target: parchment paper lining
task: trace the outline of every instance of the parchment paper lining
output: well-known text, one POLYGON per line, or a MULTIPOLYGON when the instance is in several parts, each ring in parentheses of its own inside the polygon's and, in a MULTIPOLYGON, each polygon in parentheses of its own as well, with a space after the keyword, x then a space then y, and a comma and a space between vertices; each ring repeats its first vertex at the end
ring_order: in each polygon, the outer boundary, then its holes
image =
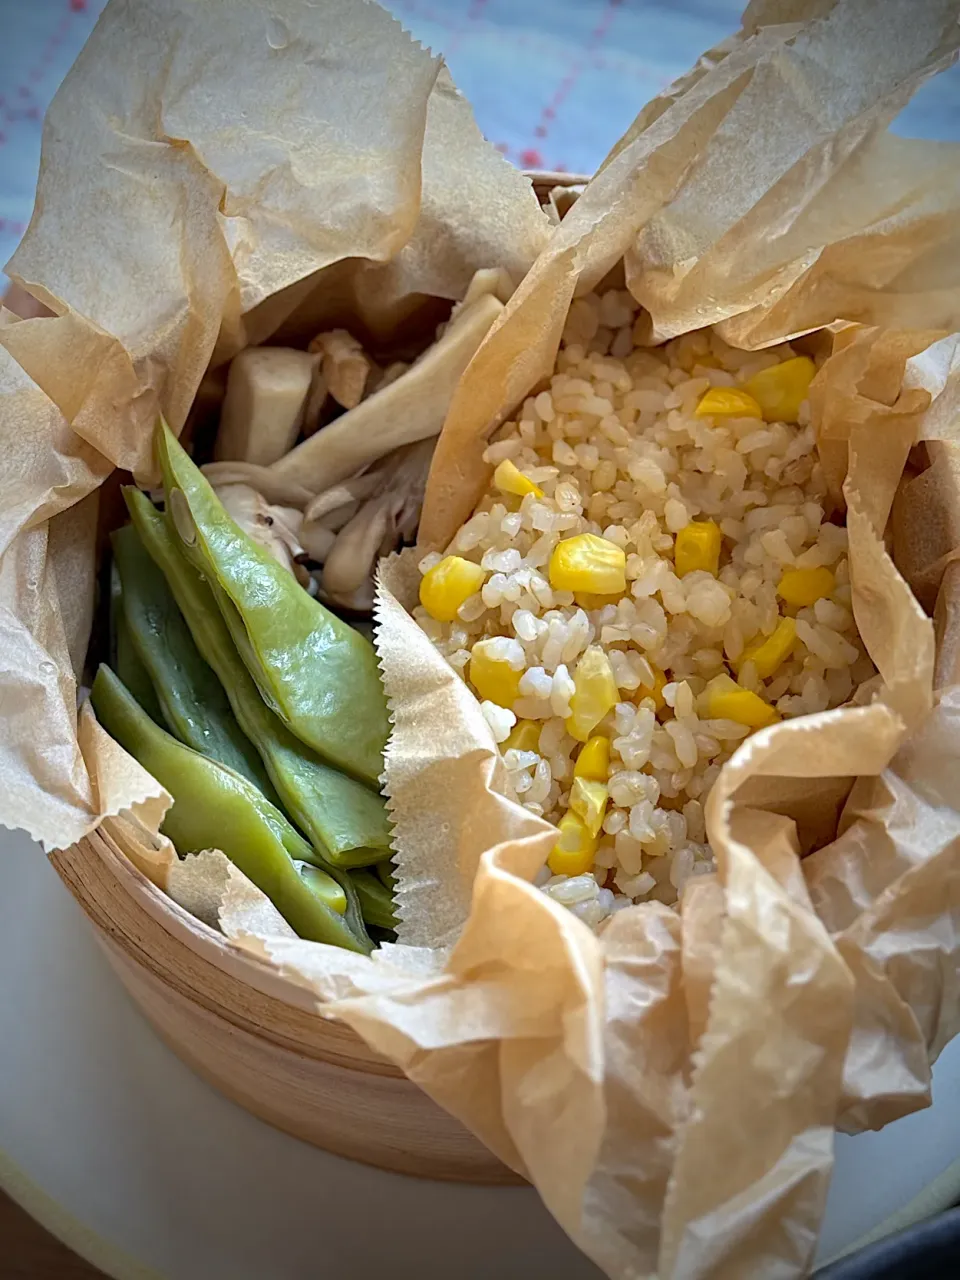
POLYGON ((50 846, 73 842, 107 817, 112 836, 141 870, 270 967, 300 1005, 307 993, 394 1061, 535 1185, 566 1231, 613 1277, 800 1276, 811 1260, 831 1165, 832 1129, 880 1125, 929 1101, 930 1063, 957 1027, 960 825, 953 794, 960 760, 957 440, 960 168, 955 147, 895 140, 883 128, 921 81, 956 56, 956 5, 945 0, 762 0, 749 6, 744 28, 646 108, 550 239, 527 185, 487 148, 441 67, 376 6, 329 0, 321 15, 301 1, 121 4, 113 0, 47 116, 38 209, 10 272, 56 315, 22 321, 0 314, 0 441, 11 468, 0 483, 1 822, 24 826, 50 846), (655 904, 620 914, 600 939, 529 884, 554 837, 506 793, 495 747, 472 699, 409 619, 415 553, 384 566, 378 593, 379 651, 395 727, 386 761, 400 871, 401 939, 369 960, 293 939, 258 893, 214 852, 178 864, 157 831, 168 797, 75 706, 78 654, 91 615, 93 523, 78 510, 116 464, 152 478, 149 436, 158 409, 179 427, 207 366, 248 342, 334 312, 383 335, 420 322, 479 266, 504 265, 522 283, 460 382, 437 454, 422 524, 423 547, 444 546, 488 482, 481 455, 490 433, 551 368, 569 303, 623 259, 629 286, 648 311, 651 342, 713 321, 728 340, 751 349, 826 326, 833 349, 811 392, 824 465, 848 519, 857 623, 884 680, 875 703, 770 728, 745 742, 712 792, 707 819, 719 871, 686 894, 680 913, 655 904), (902 573, 937 613, 939 646, 902 573), (890 508, 898 570, 885 545, 890 508))

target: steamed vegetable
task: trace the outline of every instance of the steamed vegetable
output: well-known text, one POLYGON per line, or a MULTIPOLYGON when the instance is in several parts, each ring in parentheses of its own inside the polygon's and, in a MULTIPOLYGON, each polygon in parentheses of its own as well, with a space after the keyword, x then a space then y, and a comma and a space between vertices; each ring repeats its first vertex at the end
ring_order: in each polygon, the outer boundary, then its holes
POLYGON ((214 491, 163 422, 156 436, 169 514, 184 556, 208 580, 237 649, 268 704, 275 709, 290 730, 329 763, 375 786, 382 770, 382 755, 390 727, 374 649, 362 636, 310 597, 270 554, 243 533, 225 512, 214 491))
POLYGON ((293 445, 303 421, 306 403, 317 362, 315 357, 303 351, 276 347, 251 347, 240 352, 231 362, 216 446, 216 458, 267 465, 281 458, 293 445))
POLYGON ((131 487, 123 492, 141 543, 163 574, 201 656, 217 675, 242 730, 256 747, 287 812, 310 839, 318 856, 343 867, 369 865, 390 856, 390 828, 383 799, 364 785, 325 764, 286 728, 278 716, 267 706, 241 660, 208 583, 180 552, 178 541, 165 518, 141 491, 131 487))
POLYGON ((90 697, 101 725, 161 783, 174 800, 162 826, 180 854, 218 847, 270 900, 300 937, 368 954, 372 946, 367 935, 356 932, 343 912, 347 897, 334 879, 315 868, 308 887, 293 862, 309 856, 309 847, 282 815, 247 779, 179 742, 152 721, 109 667, 100 665, 90 697))
POLYGON ((372 362, 363 350, 361 343, 345 329, 336 329, 318 334, 309 345, 308 351, 320 354, 322 362, 321 368, 325 389, 339 404, 348 409, 355 407, 363 397, 366 384, 372 369, 372 362))
POLYGON ((116 562, 112 559, 110 569, 109 625, 109 661, 115 668, 121 679, 140 705, 157 724, 166 727, 165 719, 150 678, 132 642, 123 606, 121 577, 116 562))
POLYGON ((115 664, 120 677, 138 703, 152 720, 159 725, 166 727, 165 718, 150 677, 133 643, 122 607, 121 598, 117 596, 114 603, 117 609, 114 630, 115 664))
POLYGON ((397 448, 439 435, 456 385, 486 335, 503 310, 503 305, 491 294, 483 294, 455 314, 441 338, 396 379, 311 436, 273 464, 270 469, 277 480, 289 481, 319 492, 364 470, 374 461, 397 448))
POLYGON ((353 883, 358 895, 360 906, 364 921, 369 925, 389 930, 395 930, 398 922, 392 892, 374 872, 358 870, 352 874, 353 883))
POLYGON ((130 524, 111 535, 114 557, 122 586, 122 612, 130 642, 148 678, 163 714, 163 721, 183 743, 243 775, 272 800, 277 799, 254 746, 239 728, 219 680, 200 654, 162 572, 145 549, 135 528, 130 524))

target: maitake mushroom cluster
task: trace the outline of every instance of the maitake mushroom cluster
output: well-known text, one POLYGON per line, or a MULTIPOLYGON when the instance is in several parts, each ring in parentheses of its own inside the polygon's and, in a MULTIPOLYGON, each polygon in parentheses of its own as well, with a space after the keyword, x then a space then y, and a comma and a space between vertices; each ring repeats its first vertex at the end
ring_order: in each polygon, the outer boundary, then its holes
POLYGON ((234 519, 296 575, 303 585, 329 603, 357 612, 368 612, 373 602, 373 576, 378 559, 414 537, 433 451, 457 382, 512 292, 512 283, 501 268, 476 272, 467 292, 438 331, 435 341, 411 363, 395 362, 380 368, 351 333, 340 328, 318 334, 305 351, 279 347, 253 347, 240 352, 230 364, 212 464, 203 469, 234 519))

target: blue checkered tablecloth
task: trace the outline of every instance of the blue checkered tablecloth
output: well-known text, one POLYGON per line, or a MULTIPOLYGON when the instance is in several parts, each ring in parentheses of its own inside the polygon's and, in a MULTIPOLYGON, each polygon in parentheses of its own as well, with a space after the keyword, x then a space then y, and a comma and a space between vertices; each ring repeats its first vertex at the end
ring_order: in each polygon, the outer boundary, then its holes
MULTIPOLYGON (((511 161, 522 167, 591 172, 647 100, 693 63, 698 54, 738 27, 741 4, 733 0, 387 0, 387 7, 421 43, 445 55, 455 80, 473 105, 480 127, 511 161)), ((38 163, 42 116, 55 90, 92 29, 103 6, 102 0, 0 0, 0 265, 8 260, 30 216, 38 163)), ((960 140, 960 69, 955 68, 924 87, 897 122, 897 131, 924 137, 960 140)))

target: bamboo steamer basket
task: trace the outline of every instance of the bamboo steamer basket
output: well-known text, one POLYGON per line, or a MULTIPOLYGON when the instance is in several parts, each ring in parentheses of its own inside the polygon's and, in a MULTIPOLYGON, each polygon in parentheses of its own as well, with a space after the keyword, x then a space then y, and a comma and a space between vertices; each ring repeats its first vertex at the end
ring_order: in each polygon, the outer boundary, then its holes
MULTIPOLYGON (((52 853, 49 860, 88 918, 114 972, 161 1038, 182 1060, 227 1097, 270 1124, 318 1147, 386 1170, 428 1178, 491 1185, 515 1185, 524 1181, 390 1062, 373 1052, 348 1026, 318 1014, 315 1000, 279 979, 275 972, 178 906, 133 865, 114 838, 108 823, 72 847, 52 853)), ((587 178, 575 175, 540 172, 530 174, 540 202, 556 216, 562 216, 587 178)))
POLYGON ((268 966, 239 951, 228 940, 178 906, 132 865, 111 836, 108 823, 76 845, 51 855, 52 864, 91 922, 111 967, 159 1035, 187 1065, 236 1103, 284 1131, 334 1153, 397 1172, 433 1178, 491 1184, 509 1184, 521 1181, 475 1138, 390 1063, 373 1052, 345 1025, 319 1016, 307 992, 298 1001, 296 989, 282 983, 268 966))

